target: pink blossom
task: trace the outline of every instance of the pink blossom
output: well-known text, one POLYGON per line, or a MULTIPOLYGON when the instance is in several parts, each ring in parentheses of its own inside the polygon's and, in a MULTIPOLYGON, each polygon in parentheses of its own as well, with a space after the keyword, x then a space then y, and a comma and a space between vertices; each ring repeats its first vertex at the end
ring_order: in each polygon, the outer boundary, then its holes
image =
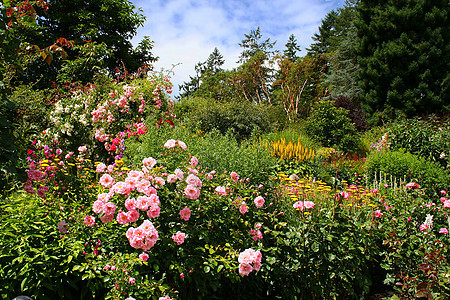
POLYGON ((252 272, 253 268, 249 263, 240 263, 239 268, 239 273, 244 276, 247 276, 252 272))
POLYGON ((150 198, 147 196, 138 196, 137 200, 136 201, 136 207, 140 209, 141 210, 146 211, 149 207, 151 205, 150 198))
POLYGON ((200 190, 195 187, 195 186, 188 184, 184 191, 185 197, 189 199, 196 200, 200 195, 200 190))
POLYGON ((159 217, 160 213, 160 207, 158 205, 152 204, 148 210, 147 212, 147 216, 150 218, 155 218, 159 217))
POLYGON ((157 162, 154 158, 150 157, 146 158, 144 158, 142 162, 144 166, 149 167, 147 168, 151 169, 155 166, 157 162))
POLYGON ((418 189, 419 187, 419 185, 415 182, 411 182, 406 184, 406 188, 411 188, 418 189))
POLYGON ((341 192, 340 195, 343 199, 348 199, 349 195, 349 193, 344 191, 345 192, 341 192))
POLYGON ((129 279, 129 283, 133 283, 131 284, 135 283, 135 278, 131 277, 129 279))
POLYGON ((168 296, 163 296, 165 297, 159 297, 159 299, 157 300, 171 300, 173 299, 168 296))
POLYGON ((225 196, 227 195, 226 189, 222 186, 217 186, 215 190, 216 192, 222 195, 226 195, 225 196))
POLYGON ((136 222, 139 218, 139 212, 135 209, 133 209, 129 211, 128 210, 127 215, 129 222, 136 222))
POLYGON ((59 222, 57 227, 60 232, 62 233, 66 233, 68 229, 68 223, 65 221, 61 221, 59 222))
POLYGON ((380 210, 376 210, 374 213, 376 218, 380 218, 384 215, 380 210))
POLYGON ((188 149, 187 148, 186 144, 184 142, 177 140, 178 145, 184 150, 188 149))
POLYGON ((262 224, 261 223, 257 223, 255 226, 256 229, 260 229, 262 226, 262 224))
POLYGON ((112 202, 107 202, 103 207, 103 211, 106 215, 110 215, 114 214, 116 209, 116 205, 112 202))
POLYGON ((103 163, 99 163, 96 168, 96 172, 99 173, 103 173, 105 171, 106 167, 107 166, 103 163))
POLYGON ((243 202, 240 207, 239 210, 241 214, 245 214, 248 210, 248 208, 245 202, 243 202))
MULTIPOLYGON (((128 194, 131 190, 131 188, 126 182, 120 181, 116 183, 111 187, 111 190, 115 193, 123 195, 128 194)), ((103 175, 104 176, 108 174, 103 175)))
POLYGON ((446 208, 450 208, 450 199, 449 199, 445 201, 444 200, 443 207, 446 208))
POLYGON ((188 221, 189 220, 191 216, 191 212, 189 208, 187 206, 181 210, 180 213, 180 218, 185 221, 188 221))
POLYGON ((172 139, 169 139, 164 145, 164 147, 168 149, 172 148, 176 146, 176 140, 172 139))
POLYGON ((85 146, 82 146, 78 147, 78 149, 79 152, 83 152, 87 151, 87 147, 85 146))
POLYGON ((175 183, 177 179, 177 176, 174 174, 169 174, 167 178, 167 182, 171 183, 175 183))
POLYGON ((239 179, 239 175, 235 172, 234 171, 230 173, 230 176, 236 183, 239 179))
POLYGON ((137 208, 137 202, 135 198, 129 198, 125 200, 125 206, 129 211, 137 208))
POLYGON ((444 190, 442 190, 440 191, 441 195, 445 195, 444 196, 448 193, 444 190))
POLYGON ((421 224, 419 228, 420 229, 420 233, 421 232, 425 231, 429 229, 429 228, 430 227, 425 224, 421 224))
POLYGON ((172 237, 173 241, 177 243, 177 245, 180 245, 184 243, 185 238, 185 234, 179 231, 174 235, 172 237))
POLYGON ((448 234, 449 233, 447 228, 440 228, 440 229, 439 233, 444 234, 448 234))
POLYGON ((104 187, 110 187, 112 186, 114 181, 112 177, 108 174, 103 174, 99 181, 99 183, 104 187))
POLYGON ((179 180, 183 180, 184 176, 183 171, 177 168, 174 172, 177 177, 179 180))
POLYGON ((94 226, 95 222, 95 218, 92 216, 89 215, 85 217, 84 220, 84 224, 89 227, 90 227, 94 226))
POLYGON ((201 188, 202 187, 202 183, 200 179, 195 175, 190 173, 186 179, 186 183, 188 183, 188 185, 193 185, 193 186, 201 188))
POLYGON ((254 200, 255 206, 259 208, 260 208, 264 205, 265 201, 263 197, 259 196, 257 196, 254 200))
POLYGON ((190 160, 190 165, 195 168, 198 164, 198 160, 197 157, 193 156, 192 156, 190 160))
POLYGON ((146 261, 148 260, 149 256, 147 253, 144 252, 140 254, 139 257, 141 260, 146 261))
POLYGON ((114 214, 109 214, 111 215, 104 215, 100 217, 100 220, 104 223, 108 223, 113 221, 114 219, 114 214))
POLYGON ((158 188, 159 185, 159 187, 161 187, 165 185, 165 180, 161 177, 155 177, 154 180, 155 182, 158 186, 156 186, 154 186, 158 188))
POLYGON ((120 210, 117 215, 116 219, 119 224, 127 224, 129 221, 128 215, 121 210, 120 210))

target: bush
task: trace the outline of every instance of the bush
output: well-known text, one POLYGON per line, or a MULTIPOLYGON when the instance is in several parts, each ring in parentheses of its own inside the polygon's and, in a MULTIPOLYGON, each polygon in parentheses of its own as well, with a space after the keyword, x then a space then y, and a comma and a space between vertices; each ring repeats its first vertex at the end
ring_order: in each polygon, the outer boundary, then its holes
POLYGON ((283 125, 283 120, 280 116, 279 110, 273 106, 262 105, 246 102, 238 102, 220 103, 210 99, 195 98, 181 101, 181 104, 177 104, 178 107, 177 112, 181 113, 184 119, 189 119, 192 125, 202 131, 209 132, 213 130, 217 130, 223 134, 231 131, 238 141, 248 139, 254 134, 260 134, 268 132, 283 125))
POLYGON ((443 189, 449 189, 450 185, 450 174, 440 167, 441 166, 437 163, 407 152, 403 150, 396 151, 373 151, 367 158, 365 169, 370 180, 372 180, 381 173, 387 176, 388 179, 393 178, 398 181, 408 182, 411 181, 415 181, 428 190, 428 192, 432 194, 443 189))
POLYGON ((164 157, 165 149, 161 146, 169 139, 181 140, 187 143, 191 153, 195 153, 201 167, 210 170, 214 170, 220 173, 234 171, 238 172, 242 178, 251 178, 263 184, 269 183, 268 173, 270 174, 272 167, 276 163, 276 159, 270 156, 270 150, 262 145, 248 141, 238 143, 231 133, 223 135, 217 130, 213 130, 207 133, 193 132, 184 127, 183 125, 172 127, 166 124, 158 127, 149 127, 146 134, 126 143, 126 159, 133 165, 139 164, 143 158, 151 156, 159 160, 170 167, 180 163, 179 158, 173 157, 166 161, 164 157))
POLYGON ((314 107, 309 117, 307 118, 305 128, 306 132, 325 147, 332 147, 347 152, 355 152, 359 143, 358 138, 357 140, 355 125, 353 124, 348 116, 348 111, 342 108, 335 107, 333 101, 319 101, 314 107))
POLYGON ((444 168, 450 168, 450 118, 446 120, 438 120, 435 116, 431 116, 427 119, 415 118, 395 122, 388 124, 386 130, 389 135, 389 144, 391 149, 394 150, 404 149, 413 154, 424 157, 428 159, 439 163, 444 168))

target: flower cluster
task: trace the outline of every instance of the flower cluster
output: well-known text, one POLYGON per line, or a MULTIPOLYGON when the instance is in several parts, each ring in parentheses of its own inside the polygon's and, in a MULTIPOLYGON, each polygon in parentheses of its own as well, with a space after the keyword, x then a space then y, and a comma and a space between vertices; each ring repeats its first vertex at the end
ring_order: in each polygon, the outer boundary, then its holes
POLYGON ((254 271, 258 271, 261 267, 261 263, 262 255, 260 251, 256 251, 251 248, 250 248, 240 253, 240 254, 238 258, 239 266, 239 272, 241 275, 248 276, 254 269, 254 271))

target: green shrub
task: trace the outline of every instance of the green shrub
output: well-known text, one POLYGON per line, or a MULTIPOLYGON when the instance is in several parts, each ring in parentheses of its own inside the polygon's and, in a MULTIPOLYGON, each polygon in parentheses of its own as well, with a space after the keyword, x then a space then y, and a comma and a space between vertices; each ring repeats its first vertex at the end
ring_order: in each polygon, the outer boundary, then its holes
POLYGON ((417 118, 404 120, 392 123, 387 126, 387 131, 389 135, 389 147, 394 150, 403 149, 413 154, 424 157, 430 160, 437 162, 444 168, 448 168, 450 163, 450 119, 446 120, 440 120, 433 116, 429 117, 431 118, 425 119, 417 118))
POLYGON ((127 142, 126 158, 132 165, 137 165, 146 157, 153 157, 156 159, 163 159, 162 163, 166 164, 170 167, 174 166, 180 163, 180 158, 170 156, 170 160, 165 160, 164 156, 165 150, 162 146, 167 140, 171 139, 180 140, 186 143, 190 152, 195 153, 201 167, 210 170, 214 170, 219 173, 235 171, 239 173, 242 178, 251 178, 264 183, 269 182, 268 174, 276 162, 276 158, 270 157, 270 150, 262 145, 247 140, 239 144, 231 133, 223 135, 216 129, 206 133, 194 132, 183 126, 177 126, 173 128, 167 125, 163 125, 159 127, 149 127, 147 133, 132 142, 127 142))
POLYGON ((396 151, 375 151, 367 157, 366 166, 366 170, 369 180, 373 180, 380 172, 388 176, 388 178, 392 177, 403 181, 415 181, 432 193, 444 189, 448 190, 450 186, 450 174, 446 171, 437 163, 407 152, 403 150, 396 151))
POLYGON ((348 116, 348 111, 342 108, 335 107, 333 101, 319 101, 314 107, 310 115, 306 121, 305 128, 309 135, 319 142, 325 147, 332 147, 347 152, 355 152, 359 143, 356 133, 355 125, 353 124, 348 116))
POLYGON ((231 131, 238 141, 249 139, 254 134, 266 133, 283 125, 283 118, 280 118, 279 108, 274 106, 262 105, 246 102, 236 102, 220 103, 210 99, 196 98, 181 101, 181 103, 177 104, 178 108, 176 111, 178 116, 182 115, 183 119, 189 119, 191 124, 202 131, 206 132, 217 130, 223 134, 231 131))
POLYGON ((102 281, 102 276, 92 277, 87 280, 81 280, 85 272, 72 272, 76 265, 86 264, 84 243, 86 236, 82 227, 75 216, 80 213, 81 206, 72 205, 67 206, 56 198, 49 197, 46 201, 33 195, 16 192, 0 202, 0 230, 1 234, 0 245, 0 299, 11 299, 19 295, 27 295, 37 299, 79 299, 82 294, 84 299, 103 298, 102 281), (63 233, 58 230, 59 221, 65 221, 67 232, 63 233))

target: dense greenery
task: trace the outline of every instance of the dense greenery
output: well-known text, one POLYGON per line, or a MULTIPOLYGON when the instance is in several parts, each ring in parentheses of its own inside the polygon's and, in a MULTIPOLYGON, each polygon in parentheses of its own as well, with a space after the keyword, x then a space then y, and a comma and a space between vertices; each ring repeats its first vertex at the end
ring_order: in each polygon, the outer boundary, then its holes
POLYGON ((273 51, 274 44, 257 28, 244 36, 238 67, 229 71, 222 69, 224 60, 218 49, 196 67, 196 75, 183 85, 179 101, 171 100, 172 84, 168 74, 149 70, 151 42, 146 39, 136 50, 128 42, 144 19, 129 2, 107 1, 74 2, 33 0, 1 3, 0 76, 0 299, 11 299, 21 294, 38 299, 369 299, 381 294, 390 299, 448 299, 450 295, 450 196, 450 130, 449 125, 445 76, 448 4, 443 1, 407 1, 400 8, 397 1, 346 1, 343 7, 326 15, 306 55, 302 57, 294 34, 290 36, 283 51, 273 51), (439 109, 440 114, 408 118, 439 109), (72 24, 63 14, 68 14, 79 21, 72 24), (383 71, 392 63, 392 77, 383 71), (373 44, 380 48, 371 54, 373 44), (383 76, 374 79, 372 71, 383 76))

